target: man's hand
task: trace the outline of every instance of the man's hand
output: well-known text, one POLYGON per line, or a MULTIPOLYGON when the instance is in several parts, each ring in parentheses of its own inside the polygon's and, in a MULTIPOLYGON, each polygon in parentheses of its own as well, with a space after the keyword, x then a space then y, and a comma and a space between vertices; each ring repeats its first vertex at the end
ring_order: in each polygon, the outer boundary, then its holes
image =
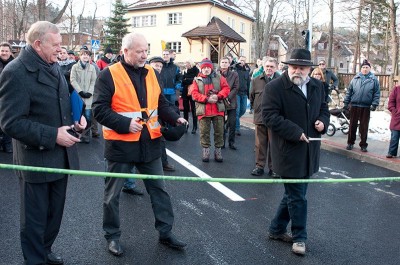
POLYGON ((315 125, 315 129, 319 132, 323 131, 324 130, 324 126, 323 122, 319 121, 321 120, 316 120, 315 125))
POLYGON ((129 131, 133 133, 135 133, 140 132, 143 128, 142 124, 139 123, 140 120, 138 119, 131 119, 130 125, 129 127, 129 131))
POLYGON ((371 105, 370 109, 371 111, 375 111, 377 107, 378 106, 372 105, 371 105))
POLYGON ((72 134, 66 132, 72 128, 69 126, 63 126, 58 128, 56 142, 58 145, 66 147, 70 147, 76 143, 81 141, 80 140, 80 139, 71 135, 72 134))
POLYGON ((181 117, 179 118, 178 118, 176 122, 179 124, 183 124, 188 125, 188 121, 185 119, 181 117))
POLYGON ((76 122, 74 125, 75 130, 78 132, 84 130, 86 128, 87 124, 86 118, 83 116, 82 115, 79 123, 76 122))
POLYGON ((305 142, 309 143, 309 141, 307 137, 304 133, 302 133, 299 140, 301 141, 305 141, 305 142))
POLYGON ((208 99, 208 103, 211 103, 212 104, 217 102, 218 100, 218 96, 215 94, 211 95, 208 99))

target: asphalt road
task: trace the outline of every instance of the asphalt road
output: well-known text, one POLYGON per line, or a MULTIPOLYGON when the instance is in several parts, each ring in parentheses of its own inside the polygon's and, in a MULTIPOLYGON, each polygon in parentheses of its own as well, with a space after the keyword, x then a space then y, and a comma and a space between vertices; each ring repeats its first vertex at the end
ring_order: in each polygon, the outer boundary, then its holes
MULTIPOLYGON (((88 177, 70 176, 64 217, 60 233, 52 250, 63 255, 66 264, 84 265, 89 264, 109 265, 114 264, 180 264, 233 264, 242 265, 275 264, 305 264, 309 265, 334 264, 400 264, 400 258, 398 254, 400 233, 398 226, 400 187, 398 182, 357 183, 347 184, 310 184, 308 192, 309 205, 307 253, 304 258, 292 254, 290 244, 267 240, 267 228, 283 193, 283 186, 279 184, 222 184, 244 201, 234 201, 207 183, 193 182, 167 181, 167 188, 171 196, 176 218, 173 232, 189 245, 185 251, 172 250, 158 243, 158 235, 154 227, 154 220, 148 195, 140 196, 121 194, 121 211, 122 243, 126 253, 121 257, 115 257, 108 253, 102 229, 102 209, 103 179, 99 177, 88 177)), ((172 175, 196 177, 187 162, 211 177, 253 178, 250 173, 254 166, 254 130, 242 129, 242 136, 237 137, 237 151, 224 149, 224 163, 217 163, 212 160, 208 163, 201 162, 201 151, 198 135, 187 134, 178 142, 168 142, 167 148, 186 161, 181 165, 170 159, 177 169, 172 175)), ((1 170, 0 178, 0 265, 22 264, 22 255, 19 243, 19 195, 17 178, 9 171, 1 170)), ((398 173, 322 150, 320 163, 321 169, 313 178, 349 178, 398 176, 398 173)), ((79 144, 81 166, 83 170, 103 171, 103 141, 95 139, 91 144, 79 144)), ((11 163, 11 155, 0 153, 0 163, 11 163)), ((142 181, 138 181, 140 188, 144 188, 142 181)))

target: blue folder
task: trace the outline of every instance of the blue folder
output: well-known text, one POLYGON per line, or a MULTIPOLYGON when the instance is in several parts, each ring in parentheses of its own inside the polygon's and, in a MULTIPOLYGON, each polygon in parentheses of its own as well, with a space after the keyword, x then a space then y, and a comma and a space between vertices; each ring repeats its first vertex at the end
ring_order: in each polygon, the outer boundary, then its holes
POLYGON ((72 115, 72 119, 74 123, 79 123, 82 115, 84 114, 84 111, 86 106, 82 99, 79 95, 75 90, 73 90, 70 95, 71 107, 72 115))

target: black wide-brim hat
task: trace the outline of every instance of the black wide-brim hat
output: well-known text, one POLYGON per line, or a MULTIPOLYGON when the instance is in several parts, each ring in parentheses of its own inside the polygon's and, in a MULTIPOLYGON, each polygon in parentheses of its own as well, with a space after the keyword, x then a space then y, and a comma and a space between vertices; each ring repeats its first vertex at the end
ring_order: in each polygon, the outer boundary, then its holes
POLYGON ((303 49, 294 49, 292 52, 289 60, 285 62, 282 62, 282 63, 291 65, 310 66, 315 66, 317 65, 313 63, 311 59, 311 54, 309 50, 303 49))
POLYGON ((176 141, 180 139, 185 133, 187 130, 187 125, 185 124, 180 124, 174 127, 170 126, 163 127, 161 128, 161 132, 164 138, 168 141, 176 141))

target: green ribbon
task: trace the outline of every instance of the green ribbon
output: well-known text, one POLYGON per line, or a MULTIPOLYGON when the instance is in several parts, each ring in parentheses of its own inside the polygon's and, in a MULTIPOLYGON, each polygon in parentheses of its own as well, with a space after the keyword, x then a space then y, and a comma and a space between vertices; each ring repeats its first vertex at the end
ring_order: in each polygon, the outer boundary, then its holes
POLYGON ((249 183, 272 184, 295 183, 343 183, 366 182, 398 181, 400 181, 400 177, 391 177, 369 178, 334 179, 253 179, 231 178, 203 178, 193 177, 175 176, 153 175, 149 175, 126 173, 99 172, 93 171, 76 170, 53 168, 38 167, 7 164, 0 164, 0 169, 6 169, 24 171, 28 171, 50 173, 85 176, 108 177, 122 178, 149 179, 155 179, 179 181, 211 182, 232 183, 249 183))

